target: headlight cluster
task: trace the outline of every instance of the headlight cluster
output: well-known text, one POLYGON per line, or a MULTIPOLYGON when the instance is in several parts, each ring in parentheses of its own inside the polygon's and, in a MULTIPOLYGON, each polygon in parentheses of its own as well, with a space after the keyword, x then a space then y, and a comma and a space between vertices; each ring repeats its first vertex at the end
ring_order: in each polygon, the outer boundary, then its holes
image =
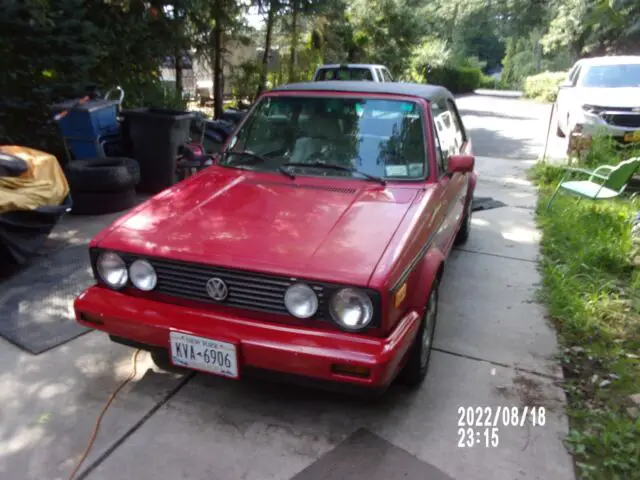
POLYGON ((583 106, 582 104, 582 109, 586 112, 594 115, 598 115, 607 109, 604 108, 604 107, 586 104, 584 104, 583 106))
POLYGON ((106 285, 114 289, 120 289, 126 286, 129 279, 135 287, 143 291, 150 291, 154 289, 157 283, 157 275, 152 265, 145 260, 135 260, 128 268, 125 262, 118 254, 111 252, 104 252, 99 255, 96 262, 96 266, 99 277, 106 285))
MULTIPOLYGON (((374 307, 371 298, 364 291, 354 288, 342 288, 332 295, 329 304, 329 312, 333 320, 345 330, 356 331, 366 328, 372 321, 374 314, 374 307)), ((296 283, 288 288, 285 294, 285 305, 290 314, 298 318, 306 319, 316 314, 319 304, 318 297, 311 287, 302 283, 296 283)))

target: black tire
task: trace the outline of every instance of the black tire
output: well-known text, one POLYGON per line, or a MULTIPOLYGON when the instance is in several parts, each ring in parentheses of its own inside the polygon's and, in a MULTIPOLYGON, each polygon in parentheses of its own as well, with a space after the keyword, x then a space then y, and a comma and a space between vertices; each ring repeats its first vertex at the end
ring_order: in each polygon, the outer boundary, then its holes
POLYGON ((468 203, 464 217, 462 221, 462 224, 453 243, 457 246, 462 245, 467 242, 470 235, 471 227, 471 222, 473 207, 473 199, 471 198, 468 203))
POLYGON ((73 204, 71 213, 77 215, 99 215, 118 212, 134 207, 137 203, 137 197, 134 187, 116 192, 78 192, 72 190, 71 195, 73 204))
POLYGON ((399 380, 404 384, 410 387, 417 387, 422 383, 428 371, 433 344, 438 308, 438 293, 439 279, 435 279, 431 288, 422 320, 410 352, 408 360, 399 376, 399 380), (429 337, 428 345, 426 345, 425 336, 425 330, 429 337))
POLYGON ((133 178, 134 182, 134 186, 137 186, 139 184, 141 176, 140 170, 140 166, 137 160, 130 158, 121 157, 121 160, 123 160, 129 173, 133 178))
POLYGON ((66 169, 66 175, 72 191, 77 192, 112 192, 126 190, 136 186, 140 179, 140 171, 138 163, 133 159, 118 157, 106 157, 86 160, 77 160, 69 162, 66 169))

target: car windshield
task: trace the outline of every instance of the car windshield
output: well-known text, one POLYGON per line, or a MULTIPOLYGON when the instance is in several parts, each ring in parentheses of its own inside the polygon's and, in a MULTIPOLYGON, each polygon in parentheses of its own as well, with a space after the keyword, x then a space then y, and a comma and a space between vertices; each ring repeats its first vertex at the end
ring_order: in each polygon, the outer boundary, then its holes
POLYGON ((387 179, 410 180, 422 179, 428 176, 422 112, 417 102, 371 98, 324 97, 282 95, 266 97, 262 99, 230 142, 228 148, 219 161, 219 165, 248 169, 283 172, 283 168, 295 175, 327 176, 363 178, 367 175, 387 179), (341 169, 324 167, 324 165, 345 167, 341 169))
POLYGON ((585 87, 615 88, 634 87, 640 87, 640 64, 614 64, 610 65, 599 65, 589 67, 582 78, 581 85, 585 87))
POLYGON ((335 80, 344 81, 374 81, 371 69, 367 68, 347 67, 338 67, 336 68, 324 68, 319 70, 315 80, 320 81, 335 80))

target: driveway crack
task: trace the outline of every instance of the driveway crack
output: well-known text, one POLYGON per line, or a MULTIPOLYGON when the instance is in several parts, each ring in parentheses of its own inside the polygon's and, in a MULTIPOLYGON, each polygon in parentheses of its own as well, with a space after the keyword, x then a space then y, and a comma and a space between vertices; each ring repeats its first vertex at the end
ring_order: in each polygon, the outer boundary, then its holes
POLYGON ((515 257, 511 256, 480 251, 462 248, 458 248, 455 250, 467 253, 485 255, 495 257, 512 260, 533 263, 537 263, 537 260, 535 260, 519 257, 515 257))
POLYGON ((109 447, 96 459, 87 466, 82 472, 77 475, 76 480, 84 480, 97 468, 121 445, 132 435, 138 430, 163 406, 181 390, 189 381, 195 377, 196 372, 190 372, 171 390, 156 404, 139 420, 109 447))
POLYGON ((452 355, 461 358, 487 363, 491 365, 497 366, 514 370, 518 372, 525 373, 539 377, 555 381, 562 380, 562 376, 556 376, 539 372, 529 369, 515 366, 504 363, 473 356, 471 355, 459 353, 439 348, 434 346, 432 350, 445 354, 452 355))

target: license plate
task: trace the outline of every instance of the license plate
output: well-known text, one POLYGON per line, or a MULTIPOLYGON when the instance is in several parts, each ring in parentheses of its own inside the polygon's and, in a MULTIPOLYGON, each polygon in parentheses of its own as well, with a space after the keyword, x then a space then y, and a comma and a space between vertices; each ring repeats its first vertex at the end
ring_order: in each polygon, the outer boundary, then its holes
POLYGON ((238 378, 238 373, 237 350, 234 344, 172 331, 170 334, 170 345, 172 361, 175 365, 192 369, 199 370, 231 378, 238 378))
POLYGON ((640 130, 632 132, 630 132, 625 134, 624 136, 624 140, 628 142, 640 142, 640 130))

